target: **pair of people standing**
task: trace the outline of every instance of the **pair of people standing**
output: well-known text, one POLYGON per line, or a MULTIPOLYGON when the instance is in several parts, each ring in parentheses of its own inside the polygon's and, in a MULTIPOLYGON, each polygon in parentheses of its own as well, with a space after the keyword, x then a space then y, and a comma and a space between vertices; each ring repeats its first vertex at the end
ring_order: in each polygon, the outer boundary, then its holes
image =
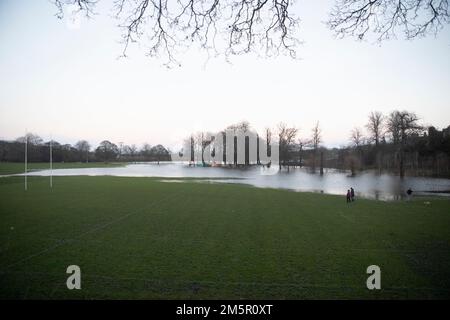
POLYGON ((348 189, 346 197, 347 197, 347 203, 352 202, 355 200, 355 193, 353 187, 349 188, 351 189, 348 189))

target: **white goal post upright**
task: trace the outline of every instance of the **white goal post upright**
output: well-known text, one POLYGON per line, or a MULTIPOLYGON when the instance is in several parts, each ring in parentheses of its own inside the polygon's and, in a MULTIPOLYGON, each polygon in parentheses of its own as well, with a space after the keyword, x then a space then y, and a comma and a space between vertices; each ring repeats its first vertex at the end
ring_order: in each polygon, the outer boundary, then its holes
POLYGON ((24 167, 25 171, 24 184, 24 188, 26 192, 27 190, 27 146, 28 140, 27 131, 26 129, 25 136, 25 163, 24 167))
POLYGON ((52 136, 51 134, 50 145, 50 187, 51 189, 53 185, 52 176, 52 136))

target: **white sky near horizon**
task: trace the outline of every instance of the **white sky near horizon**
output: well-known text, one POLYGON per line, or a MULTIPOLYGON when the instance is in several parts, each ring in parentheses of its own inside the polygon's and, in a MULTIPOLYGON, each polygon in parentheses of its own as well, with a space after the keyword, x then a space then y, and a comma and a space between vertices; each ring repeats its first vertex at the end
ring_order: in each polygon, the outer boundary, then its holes
MULTIPOLYGON (((261 131, 267 126, 274 127, 281 121, 299 128, 299 137, 308 137, 316 121, 320 121, 325 146, 347 145, 350 130, 356 126, 363 128, 370 111, 379 110, 386 114, 395 109, 406 109, 417 113, 424 124, 431 124, 439 128, 450 126, 450 31, 448 26, 435 37, 406 41, 401 38, 385 42, 380 46, 371 42, 358 42, 352 39, 336 40, 324 24, 333 1, 302 0, 295 4, 294 11, 301 18, 299 37, 304 42, 298 49, 299 61, 281 56, 275 59, 262 59, 251 55, 234 57, 231 65, 220 58, 211 59, 205 66, 206 57, 195 49, 181 57, 182 67, 168 70, 159 61, 146 56, 144 49, 132 48, 129 59, 118 59, 122 49, 117 22, 108 16, 108 11, 98 8, 100 15, 89 21, 83 20, 78 29, 68 28, 65 22, 55 18, 56 8, 48 0, 1 0, 0 5, 0 139, 13 139, 23 135, 26 129, 48 140, 50 136, 62 143, 72 143, 85 138, 95 147, 102 139, 141 146, 145 141, 155 146, 158 142, 175 149, 190 132, 202 130, 215 132, 241 120, 248 120, 256 130, 261 131)), ((99 4, 109 7, 109 1, 103 0, 99 4)))

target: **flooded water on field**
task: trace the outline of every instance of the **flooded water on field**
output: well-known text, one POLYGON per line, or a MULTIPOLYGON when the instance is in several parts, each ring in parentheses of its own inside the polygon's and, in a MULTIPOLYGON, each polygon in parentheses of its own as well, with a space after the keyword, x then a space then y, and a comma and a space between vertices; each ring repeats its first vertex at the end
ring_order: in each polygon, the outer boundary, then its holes
MULTIPOLYGON (((289 172, 285 169, 279 171, 277 167, 268 168, 254 167, 244 169, 211 167, 191 167, 186 164, 178 163, 137 163, 115 168, 90 168, 68 169, 53 169, 53 176, 75 176, 82 175, 95 176, 142 177, 183 178, 199 178, 206 182, 246 183, 257 187, 284 189, 289 189, 297 191, 308 191, 344 195, 350 187, 354 188, 357 196, 369 198, 389 200, 398 199, 405 196, 405 192, 409 187, 414 191, 414 195, 431 195, 450 196, 450 179, 445 179, 418 177, 406 177, 402 179, 397 176, 386 174, 378 175, 368 171, 351 178, 348 172, 344 172, 333 169, 325 169, 323 175, 310 173, 306 168, 291 168, 289 172)), ((50 176, 50 170, 29 172, 29 176, 50 176)), ((166 182, 183 182, 179 180, 166 180, 166 182)))
MULTIPOLYGON (((186 164, 178 163, 137 163, 115 168, 94 168, 60 169, 53 170, 53 176, 70 176, 79 175, 100 176, 104 175, 130 177, 193 178, 202 178, 202 181, 209 182, 242 183, 260 187, 287 189, 298 191, 307 191, 343 195, 351 186, 356 190, 356 196, 368 198, 387 200, 399 199, 405 196, 405 192, 409 187, 414 191, 413 195, 433 195, 450 196, 450 179, 445 179, 418 177, 406 177, 402 179, 397 176, 386 174, 379 175, 369 172, 362 173, 354 177, 350 176, 348 172, 344 172, 333 169, 325 169, 324 175, 310 173, 307 169, 292 169, 288 172, 284 169, 279 172, 278 167, 267 168, 253 167, 244 169, 213 167, 190 167, 186 164)), ((50 176, 50 170, 43 170, 28 173, 34 176, 50 176)), ((180 180, 172 180, 166 179, 165 182, 183 182, 180 180)))

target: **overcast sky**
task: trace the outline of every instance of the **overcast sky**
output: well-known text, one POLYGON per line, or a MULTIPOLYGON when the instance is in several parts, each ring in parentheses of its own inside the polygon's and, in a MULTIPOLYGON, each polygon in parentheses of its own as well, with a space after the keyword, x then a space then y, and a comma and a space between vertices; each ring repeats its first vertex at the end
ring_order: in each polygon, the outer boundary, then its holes
POLYGON ((205 65, 206 57, 195 50, 182 57, 182 68, 167 69, 157 60, 146 57, 143 49, 133 48, 128 59, 118 59, 122 48, 118 42, 120 34, 115 21, 99 8, 100 15, 89 21, 83 20, 78 28, 72 28, 54 16, 56 9, 48 0, 0 0, 0 139, 14 139, 28 130, 49 139, 51 133, 56 140, 65 143, 74 143, 80 139, 86 139, 94 145, 105 139, 128 144, 159 143, 174 147, 190 132, 201 130, 217 131, 232 123, 247 119, 257 131, 269 126, 274 127, 281 121, 300 128, 300 136, 308 137, 315 122, 320 119, 325 145, 334 146, 348 143, 349 131, 356 126, 363 127, 371 110, 378 110, 387 113, 394 109, 406 109, 416 112, 425 124, 432 124, 440 128, 450 125, 450 31, 448 26, 438 36, 413 41, 393 40, 379 45, 368 42, 357 42, 351 39, 336 40, 324 24, 332 1, 297 1, 294 10, 301 19, 299 34, 304 43, 298 50, 299 60, 295 61, 289 58, 263 59, 250 55, 233 58, 231 65, 220 58, 211 60, 205 65))

